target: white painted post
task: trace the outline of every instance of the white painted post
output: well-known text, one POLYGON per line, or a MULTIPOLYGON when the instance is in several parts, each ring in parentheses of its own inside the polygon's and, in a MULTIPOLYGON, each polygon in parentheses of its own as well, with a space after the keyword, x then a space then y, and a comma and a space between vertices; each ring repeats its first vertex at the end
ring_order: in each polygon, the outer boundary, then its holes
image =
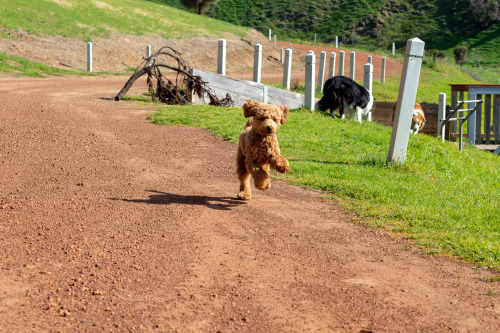
MULTIPOLYGON (((468 144, 472 146, 475 146, 476 136, 476 117, 479 112, 480 115, 481 110, 478 110, 478 111, 467 119, 467 128, 468 140, 468 144)), ((471 100, 476 100, 476 93, 471 90, 469 90, 468 99, 471 100)), ((477 106, 475 102, 473 103, 468 103, 468 107, 469 109, 473 109, 477 106)))
POLYGON ((309 51, 306 57, 305 80, 305 107, 311 110, 313 110, 315 106, 315 77, 314 79, 315 73, 315 55, 313 51, 309 51))
POLYGON ((437 137, 441 137, 443 142, 445 141, 445 128, 442 128, 442 123, 443 125, 445 118, 446 120, 446 94, 444 93, 440 93, 439 95, 438 110, 438 116, 437 137))
POLYGON ((283 86, 288 90, 290 90, 291 70, 292 60, 292 49, 286 49, 285 52, 285 60, 284 69, 283 82, 283 86))
POLYGON ((271 41, 272 31, 273 30, 269 29, 269 41, 271 41))
POLYGON ((149 58, 151 57, 151 45, 147 45, 146 50, 146 57, 149 58))
POLYGON ((339 74, 340 76, 344 76, 344 67, 345 57, 345 53, 344 51, 340 51, 339 58, 339 74))
POLYGON ((90 72, 92 72, 92 44, 93 43, 89 42, 87 44, 87 70, 90 72))
POLYGON ((329 73, 329 77, 331 77, 335 76, 335 70, 336 54, 335 52, 331 52, 330 55, 329 73))
POLYGON ((335 48, 338 48, 338 36, 336 36, 335 39, 335 48))
POLYGON ((395 56, 395 43, 392 43, 392 56, 395 56))
POLYGON ((373 83, 372 85, 373 79, 373 65, 370 63, 368 63, 364 65, 364 74, 363 85, 372 95, 372 91, 373 83))
POLYGON ((322 51, 320 54, 320 59, 318 75, 317 91, 322 93, 323 89, 325 75, 326 59, 326 52, 322 51))
POLYGON ((277 37, 275 33, 274 36, 274 47, 277 47, 277 37))
POLYGON ((221 38, 218 42, 218 62, 217 73, 221 75, 225 75, 226 73, 226 40, 222 39, 221 38))
POLYGON ((316 33, 314 33, 314 44, 316 44, 316 33))
MULTIPOLYGON (((364 65, 364 75, 363 84, 364 88, 366 88, 370 94, 371 95, 373 95, 372 91, 373 83, 373 65, 370 63, 368 63, 364 65)), ((367 115, 367 120, 371 122, 372 120, 372 111, 371 109, 367 115)))
POLYGON ((388 159, 388 163, 397 162, 403 164, 405 163, 413 110, 417 92, 420 73, 424 52, 425 43, 421 40, 417 38, 407 40, 404 62, 398 97, 389 150, 388 159))
POLYGON ((253 77, 253 81, 259 83, 261 82, 261 76, 262 56, 262 45, 260 44, 255 44, 254 62, 253 77))
POLYGON ((283 48, 281 48, 280 57, 280 62, 283 63, 284 61, 284 52, 283 48))
POLYGON ((370 55, 369 54, 367 63, 372 64, 372 56, 370 55))
POLYGON ((263 87, 263 103, 267 104, 268 102, 268 88, 265 84, 263 87))
POLYGON ((355 80, 355 53, 356 52, 352 51, 350 53, 350 78, 353 80, 355 80))
POLYGON ((385 82, 385 78, 386 62, 386 57, 382 57, 382 61, 381 78, 381 83, 384 84, 385 82))

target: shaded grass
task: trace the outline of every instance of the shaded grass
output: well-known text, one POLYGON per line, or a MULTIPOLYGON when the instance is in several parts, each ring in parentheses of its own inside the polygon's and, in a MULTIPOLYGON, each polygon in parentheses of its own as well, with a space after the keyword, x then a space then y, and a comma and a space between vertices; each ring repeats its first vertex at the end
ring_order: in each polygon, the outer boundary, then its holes
MULTIPOLYGON (((348 210, 353 211, 368 225, 387 229, 411 239, 427 253, 451 254, 482 266, 500 269, 500 173, 498 156, 468 147, 461 154, 455 144, 445 143, 425 135, 410 136, 406 165, 390 165, 386 162, 390 140, 391 128, 375 123, 360 123, 350 120, 338 120, 317 111, 294 110, 285 125, 279 130, 278 135, 282 153, 290 160, 291 170, 289 174, 274 176, 293 184, 326 192, 325 196, 334 200, 348 210)), ((165 107, 150 117, 153 123, 168 125, 183 125, 205 128, 232 142, 236 142, 246 120, 239 108, 221 108, 206 106, 165 107)))

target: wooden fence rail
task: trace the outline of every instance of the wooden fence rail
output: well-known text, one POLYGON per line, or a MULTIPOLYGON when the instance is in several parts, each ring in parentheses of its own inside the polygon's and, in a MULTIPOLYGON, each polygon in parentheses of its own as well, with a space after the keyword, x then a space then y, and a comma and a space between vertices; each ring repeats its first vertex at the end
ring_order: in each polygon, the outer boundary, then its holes
MULTIPOLYGON (((471 122, 471 126, 468 126, 468 133, 464 135, 470 139, 469 142, 473 140, 476 145, 486 144, 487 145, 500 144, 500 84, 450 84, 451 88, 451 107, 455 108, 458 100, 483 99, 484 102, 480 112, 476 112, 476 117, 471 122), (475 140, 469 137, 469 133, 474 133, 475 140)), ((457 122, 451 124, 451 130, 450 134, 451 140, 455 140, 459 135, 457 129, 457 122)))

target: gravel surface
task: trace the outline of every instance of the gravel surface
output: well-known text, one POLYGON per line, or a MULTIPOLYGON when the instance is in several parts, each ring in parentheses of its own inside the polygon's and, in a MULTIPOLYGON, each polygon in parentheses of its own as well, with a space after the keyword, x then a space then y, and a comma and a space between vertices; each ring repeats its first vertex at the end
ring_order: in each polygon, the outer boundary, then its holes
MULTIPOLYGON (((497 294, 498 284, 480 279, 493 273, 442 258, 423 256, 406 241, 392 238, 382 231, 361 226, 332 202, 323 200, 319 193, 274 181, 272 189, 266 192, 254 191, 254 197, 250 202, 237 201, 238 183, 235 172, 236 145, 226 142, 207 131, 194 128, 158 126, 146 121, 153 109, 130 102, 115 102, 113 98, 129 77, 41 78, 0 78, 0 332, 9 332, 345 332, 500 332, 500 303, 497 294)), ((131 95, 145 91, 145 82, 139 82, 132 88, 131 95)))

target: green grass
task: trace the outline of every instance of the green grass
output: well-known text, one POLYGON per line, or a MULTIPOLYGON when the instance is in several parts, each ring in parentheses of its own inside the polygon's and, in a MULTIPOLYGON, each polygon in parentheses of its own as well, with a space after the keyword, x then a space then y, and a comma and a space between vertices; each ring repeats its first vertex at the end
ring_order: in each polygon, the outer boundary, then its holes
MULTIPOLYGON (((447 101, 447 105, 451 104, 451 89, 449 84, 468 83, 479 83, 467 74, 460 71, 459 66, 455 65, 451 65, 445 62, 438 62, 434 63, 425 63, 421 70, 419 81, 419 86, 416 101, 420 103, 438 104, 438 95, 442 92, 446 93, 447 101)), ((373 95, 376 101, 397 101, 400 84, 400 76, 393 76, 387 77, 383 85, 379 80, 373 80, 373 95)), ((304 95, 305 85, 302 81, 297 84, 298 89, 293 89, 293 83, 291 89, 304 95)), ((265 82, 265 84, 271 85, 279 88, 283 88, 282 83, 277 83, 265 82)), ((316 97, 320 97, 321 94, 316 93, 316 97)), ((362 85, 364 83, 358 80, 357 82, 362 85)))
POLYGON ((95 75, 88 72, 84 71, 61 69, 30 61, 25 59, 0 53, 0 72, 7 73, 16 76, 43 77, 45 77, 49 75, 53 76, 72 75, 95 75))
MULTIPOLYGON (((451 65, 444 62, 438 62, 434 63, 428 63, 423 66, 420 74, 418 91, 416 101, 420 103, 438 104, 438 94, 442 92, 446 93, 447 99, 447 104, 451 104, 451 89, 449 84, 468 83, 478 83, 470 76, 460 71, 459 67, 455 65, 451 65)), ((373 84, 373 94, 375 99, 379 101, 393 101, 397 100, 400 83, 400 76, 387 77, 384 85, 377 79, 373 84)))
POLYGON ((229 32, 239 36, 247 36, 248 28, 241 27, 206 17, 200 17, 175 8, 166 6, 159 1, 129 0, 105 0, 99 1, 77 0, 63 0, 58 2, 47 0, 0 0, 0 26, 12 30, 17 30, 21 29, 31 34, 38 35, 42 34, 74 37, 86 41, 99 37, 108 38, 112 32, 124 34, 161 36, 167 38, 187 38, 199 36, 221 36, 225 33, 229 32))
MULTIPOLYGON (((383 228, 413 240, 428 254, 454 255, 477 265, 500 269, 500 181, 499 156, 467 147, 461 154, 455 144, 442 142, 426 135, 410 136, 406 165, 388 165, 386 161, 391 131, 389 127, 374 123, 360 123, 350 120, 337 120, 316 111, 293 110, 286 124, 280 128, 278 135, 282 153, 290 160, 291 172, 285 175, 276 174, 275 177, 303 187, 324 191, 326 197, 336 201, 349 211, 354 211, 369 226, 383 228)), ((152 116, 151 121, 158 124, 191 126, 205 128, 232 142, 236 142, 245 121, 240 108, 220 108, 208 106, 165 107, 152 116)))

